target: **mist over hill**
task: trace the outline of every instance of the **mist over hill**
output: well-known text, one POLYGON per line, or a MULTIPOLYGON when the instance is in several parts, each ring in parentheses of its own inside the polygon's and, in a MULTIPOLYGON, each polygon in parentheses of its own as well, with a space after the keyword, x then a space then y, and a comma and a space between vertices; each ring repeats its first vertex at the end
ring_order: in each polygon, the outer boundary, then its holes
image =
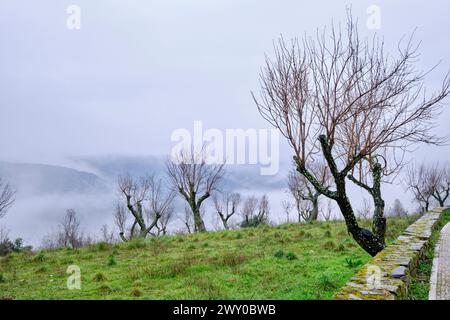
MULTIPOLYGON (((71 208, 75 209, 79 215, 86 233, 96 234, 104 223, 113 228, 113 218, 114 206, 119 196, 116 185, 117 177, 124 174, 139 176, 152 173, 165 179, 165 158, 154 156, 133 157, 129 156, 106 156, 104 157, 76 157, 70 159, 69 166, 60 166, 43 164, 0 162, 0 176, 17 190, 16 201, 6 217, 2 222, 10 229, 12 237, 23 237, 29 244, 38 245, 44 236, 55 229, 63 217, 66 209, 71 208)), ((285 180, 286 172, 281 170, 279 174, 274 176, 260 176, 258 165, 229 165, 220 190, 230 190, 240 192, 245 195, 269 193, 271 199, 272 211, 277 212, 280 200, 285 194, 285 180)), ((217 223, 215 214, 205 219, 211 229, 217 223)), ((184 208, 184 202, 177 198, 175 206, 177 212, 181 213, 184 208)), ((209 203, 208 211, 212 210, 209 203)))

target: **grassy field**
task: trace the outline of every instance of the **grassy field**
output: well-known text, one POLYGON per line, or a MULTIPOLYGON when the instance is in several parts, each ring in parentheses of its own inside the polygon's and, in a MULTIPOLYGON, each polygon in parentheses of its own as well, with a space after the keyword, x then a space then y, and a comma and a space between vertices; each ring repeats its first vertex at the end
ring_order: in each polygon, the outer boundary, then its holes
MULTIPOLYGON (((234 231, 223 231, 181 236, 169 236, 112 245, 101 243, 77 250, 67 249, 29 253, 13 254, 0 259, 0 298, 7 299, 328 299, 370 258, 349 236, 342 221, 307 224, 288 224, 275 227, 265 226, 234 231), (68 290, 66 284, 69 275, 66 271, 69 265, 78 265, 81 271, 81 290, 68 290)), ((390 241, 418 217, 389 218, 387 235, 390 241)))

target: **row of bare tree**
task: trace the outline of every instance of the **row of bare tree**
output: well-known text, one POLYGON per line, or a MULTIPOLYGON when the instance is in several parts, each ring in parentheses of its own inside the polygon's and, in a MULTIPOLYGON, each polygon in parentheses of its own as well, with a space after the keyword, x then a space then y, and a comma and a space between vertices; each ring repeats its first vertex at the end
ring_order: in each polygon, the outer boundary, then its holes
POLYGON ((166 169, 168 182, 152 175, 136 178, 129 175, 118 177, 118 188, 122 199, 116 205, 114 220, 116 225, 120 231, 120 237, 124 242, 137 237, 144 238, 148 236, 155 236, 167 234, 169 223, 175 218, 174 201, 177 194, 185 203, 185 215, 181 218, 185 227, 185 231, 189 233, 206 231, 206 226, 204 221, 205 203, 211 197, 215 210, 225 230, 231 228, 230 219, 238 213, 242 218, 241 227, 255 226, 268 221, 269 209, 268 197, 264 195, 259 199, 254 196, 250 196, 243 201, 240 193, 230 192, 223 192, 219 190, 225 171, 223 164, 207 164, 205 160, 205 154, 202 149, 199 153, 182 151, 177 159, 166 160, 166 169))

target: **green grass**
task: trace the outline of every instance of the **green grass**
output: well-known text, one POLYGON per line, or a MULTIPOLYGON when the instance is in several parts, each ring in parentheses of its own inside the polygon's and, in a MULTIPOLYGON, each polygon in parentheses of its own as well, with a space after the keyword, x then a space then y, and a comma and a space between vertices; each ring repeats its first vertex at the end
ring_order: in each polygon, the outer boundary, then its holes
MULTIPOLYGON (((264 226, 234 231, 211 232, 184 236, 169 236, 113 245, 99 244, 77 250, 65 249, 35 253, 12 254, 0 259, 0 298, 31 299, 329 299, 370 258, 349 236, 342 221, 332 222, 317 222, 310 224, 288 224, 275 227, 264 226), (81 271, 81 290, 68 290, 66 284, 69 276, 66 272, 69 265, 78 265, 81 271)), ((387 236, 389 241, 397 237, 416 217, 389 219, 387 236)))
POLYGON ((444 214, 436 229, 433 232, 431 238, 431 242, 427 250, 418 265, 416 273, 412 279, 410 287, 408 293, 407 299, 412 300, 428 300, 429 293, 430 287, 430 280, 432 269, 434 254, 435 245, 439 239, 441 230, 446 224, 450 222, 450 210, 447 210, 444 214))

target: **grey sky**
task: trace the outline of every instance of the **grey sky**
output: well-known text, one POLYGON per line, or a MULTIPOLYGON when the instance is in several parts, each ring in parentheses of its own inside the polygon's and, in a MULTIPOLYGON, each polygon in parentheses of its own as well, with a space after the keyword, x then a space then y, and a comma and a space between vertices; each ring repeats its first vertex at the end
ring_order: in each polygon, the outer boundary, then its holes
MULTIPOLYGON (((264 62, 264 53, 272 53, 272 41, 281 34, 287 38, 313 32, 331 21, 345 21, 346 6, 351 5, 354 15, 360 20, 360 31, 365 35, 373 35, 374 31, 366 28, 367 9, 371 4, 381 7, 381 29, 376 31, 385 39, 388 50, 395 54, 397 40, 417 28, 415 40, 422 40, 419 66, 426 69, 443 60, 427 80, 431 91, 450 67, 449 21, 450 3, 446 1, 382 1, 214 0, 142 1, 96 0, 46 1, 0 0, 0 151, 0 160, 54 164, 66 164, 69 157, 109 155, 160 155, 169 153, 171 146, 170 133, 177 128, 192 129, 194 120, 202 120, 204 128, 269 128, 268 124, 261 119, 251 98, 250 90, 258 90, 259 69, 264 62), (81 7, 81 30, 68 30, 66 26, 66 9, 71 3, 81 7)), ((419 161, 423 159, 446 161, 450 154, 450 147, 433 148, 420 146, 412 156, 419 161)), ((439 121, 438 134, 449 134, 450 112, 444 111, 439 121)), ((402 187, 389 187, 384 190, 389 201, 396 197, 408 199, 402 187)), ((284 144, 280 160, 287 162, 292 154, 284 144)))
MULTIPOLYGON (((427 67, 442 59, 442 64, 429 80, 430 88, 450 65, 450 55, 448 14, 450 5, 447 1, 353 1, 255 1, 114 1, 110 0, 82 1, 37 1, 1 0, 0 5, 0 143, 3 159, 17 161, 61 163, 67 155, 123 154, 165 154, 171 149, 170 132, 181 127, 191 129, 194 120, 203 120, 205 127, 228 128, 263 128, 268 126, 259 116, 249 94, 250 90, 258 89, 258 71, 264 60, 264 52, 271 52, 273 39, 282 33, 285 37, 300 36, 332 21, 345 21, 345 5, 352 4, 354 15, 359 18, 361 31, 369 36, 373 32, 365 27, 367 17, 366 10, 370 4, 380 5, 382 16, 380 33, 391 48, 401 36, 418 27, 416 40, 422 40, 422 55, 420 63, 427 67), (82 30, 72 32, 66 28, 66 8, 70 3, 81 6, 82 30)), ((449 121, 449 115, 447 111, 441 120, 442 125, 449 121)))

